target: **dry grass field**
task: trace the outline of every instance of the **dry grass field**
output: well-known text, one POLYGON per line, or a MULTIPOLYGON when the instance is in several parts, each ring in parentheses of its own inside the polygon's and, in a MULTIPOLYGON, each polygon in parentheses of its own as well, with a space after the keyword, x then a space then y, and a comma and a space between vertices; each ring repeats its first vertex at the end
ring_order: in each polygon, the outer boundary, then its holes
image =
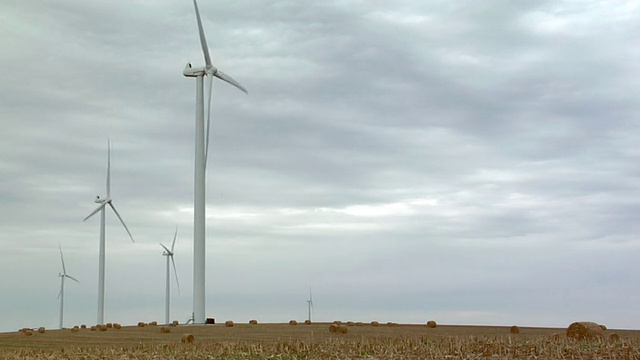
POLYGON ((109 328, 105 331, 85 329, 73 332, 69 329, 59 330, 34 331, 32 335, 26 335, 22 332, 0 333, 0 359, 478 359, 640 359, 640 331, 622 330, 606 330, 604 338, 590 341, 577 341, 565 338, 565 329, 519 327, 519 334, 510 334, 510 327, 468 326, 450 326, 442 325, 432 328, 422 325, 399 325, 350 323, 346 333, 329 332, 330 323, 298 324, 235 324, 231 327, 223 324, 200 326, 180 325, 162 333, 161 326, 125 326, 120 329, 109 328), (185 343, 181 341, 185 334, 193 334, 193 343, 185 343), (619 340, 609 340, 610 335, 616 333, 619 340))

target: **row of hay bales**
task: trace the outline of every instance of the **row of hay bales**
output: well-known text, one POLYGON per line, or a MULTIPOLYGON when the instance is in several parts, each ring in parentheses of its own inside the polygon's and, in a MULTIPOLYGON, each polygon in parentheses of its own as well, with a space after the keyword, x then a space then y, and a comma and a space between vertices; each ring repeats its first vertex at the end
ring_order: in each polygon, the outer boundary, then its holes
MULTIPOLYGON (((601 340, 605 338, 605 332, 608 328, 604 325, 595 323, 595 322, 582 321, 570 324, 566 331, 566 338, 577 340, 601 340)), ((520 328, 514 325, 509 328, 510 334, 520 334, 520 328)), ((619 340, 620 336, 616 333, 609 334, 609 339, 615 341, 619 340)), ((562 335, 558 333, 551 335, 552 339, 558 340, 562 340, 562 335)))

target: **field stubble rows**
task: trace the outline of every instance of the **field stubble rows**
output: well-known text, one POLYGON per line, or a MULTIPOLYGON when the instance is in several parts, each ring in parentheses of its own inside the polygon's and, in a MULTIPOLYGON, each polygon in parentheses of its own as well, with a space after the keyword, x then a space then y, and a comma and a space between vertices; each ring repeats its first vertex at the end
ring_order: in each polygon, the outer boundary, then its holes
POLYGON ((509 334, 509 327, 473 326, 440 326, 428 329, 425 325, 369 326, 351 326, 346 334, 328 332, 329 323, 315 323, 311 325, 267 324, 252 325, 241 324, 230 327, 220 325, 171 327, 170 333, 162 333, 159 326, 135 327, 124 327, 103 332, 86 329, 73 333, 68 330, 52 330, 27 336, 19 332, 0 334, 0 359, 103 359, 107 358, 146 359, 212 359, 216 358, 233 359, 465 359, 484 358, 507 359, 536 358, 554 359, 591 358, 614 359, 640 359, 640 331, 630 330, 606 330, 620 335, 620 340, 574 341, 564 337, 564 329, 544 328, 520 328, 519 335, 509 334), (180 343, 184 334, 193 334, 195 341, 191 344, 180 343))

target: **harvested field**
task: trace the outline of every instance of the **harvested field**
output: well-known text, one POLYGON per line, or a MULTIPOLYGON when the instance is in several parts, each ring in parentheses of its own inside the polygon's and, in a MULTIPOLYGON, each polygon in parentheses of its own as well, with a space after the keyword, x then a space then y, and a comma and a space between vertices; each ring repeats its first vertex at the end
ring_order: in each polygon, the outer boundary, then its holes
MULTIPOLYGON (((614 330, 619 337, 616 341, 605 340, 592 342, 571 340, 564 337, 554 339, 553 335, 564 331, 557 328, 534 328, 520 327, 520 334, 509 334, 509 327, 455 326, 440 325, 436 328, 427 328, 423 325, 373 326, 369 325, 350 327, 346 334, 328 332, 330 323, 314 323, 307 326, 291 326, 287 324, 237 324, 233 327, 214 325, 176 326, 168 333, 163 334, 156 328, 150 327, 124 326, 120 331, 92 332, 87 329, 74 333, 58 330, 50 330, 43 334, 35 333, 28 337, 19 332, 0 333, 0 358, 6 359, 95 358, 131 358, 142 359, 165 358, 210 358, 241 359, 294 358, 317 359, 331 358, 398 359, 441 358, 457 359, 495 357, 503 359, 530 358, 536 357, 549 359, 578 358, 640 358, 640 331, 614 330), (194 344, 180 343, 184 334, 194 334, 194 344)), ((607 336, 614 331, 606 330, 607 336)))

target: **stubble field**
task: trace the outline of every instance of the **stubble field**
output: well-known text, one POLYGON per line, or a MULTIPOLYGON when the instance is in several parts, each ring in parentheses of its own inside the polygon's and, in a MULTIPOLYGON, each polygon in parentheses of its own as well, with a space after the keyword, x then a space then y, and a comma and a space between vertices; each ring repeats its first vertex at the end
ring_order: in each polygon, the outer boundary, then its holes
POLYGON ((480 358, 505 359, 640 359, 640 330, 607 330, 603 339, 588 341, 577 341, 566 338, 565 329, 519 327, 519 334, 511 334, 508 327, 439 325, 434 329, 424 325, 350 324, 345 334, 329 332, 330 323, 298 324, 236 324, 228 328, 223 324, 200 326, 181 325, 169 328, 170 332, 162 334, 160 326, 127 326, 120 329, 110 328, 105 331, 82 329, 76 332, 69 330, 51 330, 27 336, 22 332, 0 333, 0 358, 5 359, 264 359, 476 359, 480 358), (182 338, 187 334, 193 334, 193 343, 182 343, 182 338), (610 340, 609 335, 618 334, 619 340, 610 340))

